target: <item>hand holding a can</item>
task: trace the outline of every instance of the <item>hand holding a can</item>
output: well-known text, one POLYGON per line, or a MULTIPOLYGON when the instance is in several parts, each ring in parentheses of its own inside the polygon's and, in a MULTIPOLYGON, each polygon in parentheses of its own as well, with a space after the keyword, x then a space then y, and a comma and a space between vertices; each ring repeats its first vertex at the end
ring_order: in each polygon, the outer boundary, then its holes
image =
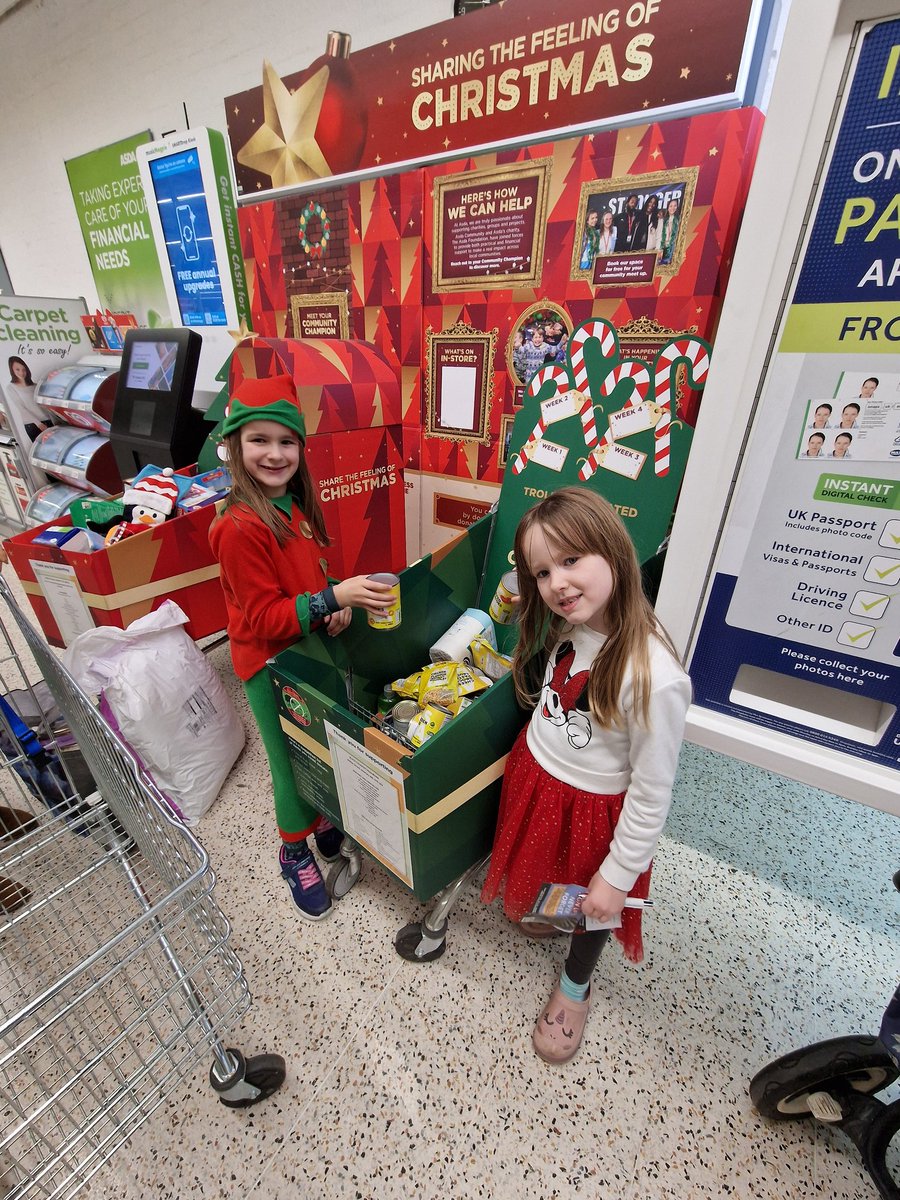
POLYGON ((390 584, 372 576, 358 575, 342 581, 334 586, 334 595, 341 608, 350 607, 360 607, 376 615, 381 615, 395 598, 395 592, 390 584))

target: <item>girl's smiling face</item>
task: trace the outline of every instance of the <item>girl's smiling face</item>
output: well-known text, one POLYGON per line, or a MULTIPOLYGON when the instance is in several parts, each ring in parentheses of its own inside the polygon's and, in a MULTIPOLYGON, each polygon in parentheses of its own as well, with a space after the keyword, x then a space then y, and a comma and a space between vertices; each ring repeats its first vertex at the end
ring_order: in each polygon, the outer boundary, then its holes
POLYGON ((247 423, 240 428, 240 440, 242 460, 248 473, 259 486, 264 495, 271 500, 286 495, 288 484, 298 469, 301 451, 300 439, 296 433, 276 421, 256 420, 247 423))
POLYGON ((579 554, 549 540, 539 524, 530 531, 526 552, 527 566, 534 577, 541 597, 550 610, 563 618, 571 625, 584 625, 597 632, 607 634, 605 614, 614 586, 613 572, 607 560, 599 554, 579 554))

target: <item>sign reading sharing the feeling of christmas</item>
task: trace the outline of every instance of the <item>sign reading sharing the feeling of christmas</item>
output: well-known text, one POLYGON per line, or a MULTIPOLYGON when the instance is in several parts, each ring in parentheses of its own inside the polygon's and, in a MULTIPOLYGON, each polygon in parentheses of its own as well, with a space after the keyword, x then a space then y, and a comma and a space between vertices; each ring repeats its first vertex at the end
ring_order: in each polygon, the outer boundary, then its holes
MULTIPOLYGON (((454 157, 465 151, 511 139, 519 141, 634 115, 644 120, 690 111, 714 98, 724 107, 742 102, 738 90, 753 0, 693 0, 689 6, 674 0, 641 0, 603 9, 582 0, 501 0, 489 8, 350 54, 348 37, 330 34, 328 50, 305 69, 279 76, 288 64, 263 64, 262 85, 226 98, 225 107, 239 193, 248 195, 332 176, 426 159, 454 157)), ((280 45, 279 31, 270 28, 273 47, 280 45)))

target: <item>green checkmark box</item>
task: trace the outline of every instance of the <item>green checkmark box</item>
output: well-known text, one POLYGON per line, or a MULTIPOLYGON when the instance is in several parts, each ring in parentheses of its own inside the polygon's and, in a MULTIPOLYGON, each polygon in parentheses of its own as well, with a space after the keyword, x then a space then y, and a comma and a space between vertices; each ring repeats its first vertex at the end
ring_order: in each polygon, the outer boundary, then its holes
POLYGON ((843 624, 838 635, 838 643, 849 646, 868 647, 875 635, 876 631, 874 627, 851 622, 843 624))
POLYGON ((885 594, 872 592, 865 590, 860 590, 854 596, 849 607, 849 612, 854 615, 867 617, 876 620, 883 618, 889 606, 891 597, 885 594))
POLYGON ((884 556, 874 556, 869 562, 863 577, 872 582, 881 583, 887 586, 893 586, 900 582, 900 559, 894 559, 884 556))

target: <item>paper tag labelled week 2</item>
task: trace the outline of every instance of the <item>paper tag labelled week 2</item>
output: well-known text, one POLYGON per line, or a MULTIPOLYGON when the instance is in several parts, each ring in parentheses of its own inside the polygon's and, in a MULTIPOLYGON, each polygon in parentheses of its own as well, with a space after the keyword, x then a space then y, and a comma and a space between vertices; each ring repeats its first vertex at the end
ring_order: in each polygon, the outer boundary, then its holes
POLYGON ((614 442, 603 446, 596 452, 596 461, 598 466, 612 472, 631 479, 637 479, 647 457, 645 453, 618 444, 614 442))
POLYGON ((541 417, 544 427, 579 414, 585 406, 590 404, 588 398, 576 389, 571 389, 541 403, 541 417))
POLYGON ((609 436, 615 440, 630 436, 654 428, 659 421, 662 411, 660 406, 650 401, 646 401, 639 405, 622 409, 609 415, 609 436))

